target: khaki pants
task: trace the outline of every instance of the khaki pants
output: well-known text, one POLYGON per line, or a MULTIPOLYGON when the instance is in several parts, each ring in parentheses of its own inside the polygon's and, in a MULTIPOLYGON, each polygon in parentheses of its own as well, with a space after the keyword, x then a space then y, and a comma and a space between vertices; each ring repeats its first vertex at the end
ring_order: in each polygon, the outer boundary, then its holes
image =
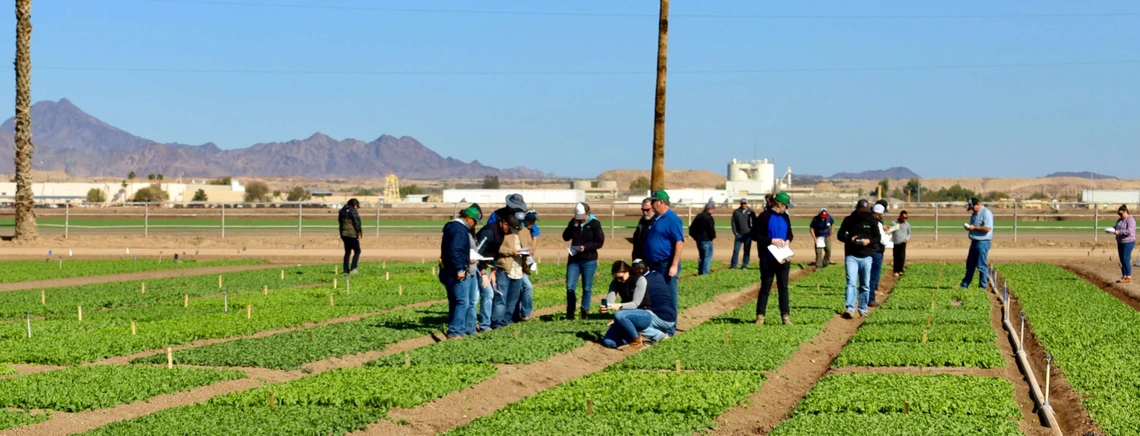
MULTIPOLYGON (((816 248, 815 250, 816 256, 815 260, 815 264, 818 268, 822 268, 831 264, 830 257, 831 259, 831 238, 826 236, 825 241, 825 248, 816 248)), ((814 246, 814 240, 813 243, 814 246)))

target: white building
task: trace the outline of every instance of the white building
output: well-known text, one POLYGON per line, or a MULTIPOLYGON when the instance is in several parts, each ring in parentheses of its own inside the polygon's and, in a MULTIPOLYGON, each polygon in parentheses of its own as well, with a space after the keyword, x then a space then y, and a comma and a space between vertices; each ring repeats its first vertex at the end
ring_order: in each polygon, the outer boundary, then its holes
POLYGON ((740 161, 733 159, 728 165, 727 178, 725 190, 729 196, 737 197, 742 196, 758 196, 772 193, 775 185, 774 161, 767 159, 747 161, 740 161))
POLYGON ((517 193, 523 196, 527 204, 572 204, 586 201, 586 195, 584 190, 578 189, 526 189, 522 190, 500 189, 445 189, 442 194, 443 203, 478 203, 482 205, 496 205, 505 204, 505 199, 508 195, 517 193))
POLYGON ((1117 206, 1124 204, 1131 205, 1140 204, 1140 190, 1082 190, 1080 196, 1080 201, 1087 204, 1107 204, 1117 206))

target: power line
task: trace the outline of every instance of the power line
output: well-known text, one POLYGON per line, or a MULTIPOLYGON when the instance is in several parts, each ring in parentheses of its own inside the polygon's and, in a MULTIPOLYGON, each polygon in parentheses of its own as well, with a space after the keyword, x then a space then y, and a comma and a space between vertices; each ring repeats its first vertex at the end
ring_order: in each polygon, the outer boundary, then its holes
MULTIPOLYGON (((281 70, 259 69, 199 69, 100 67, 72 66, 38 66, 36 70, 104 72, 147 73, 279 75, 410 76, 618 76, 647 75, 656 74, 654 70, 636 71, 387 71, 349 70, 281 70)), ((720 70, 671 70, 669 74, 694 75, 770 74, 787 73, 824 73, 946 70, 1053 67, 1138 64, 1140 60, 1113 60, 1111 61, 1084 61, 1025 63, 939 65, 915 66, 803 68, 720 70)))
MULTIPOLYGON (((143 0, 148 2, 227 6, 353 11, 362 11, 408 13, 423 13, 485 15, 550 16, 581 17, 652 18, 657 18, 658 14, 590 12, 574 12, 564 11, 554 12, 532 11, 452 9, 406 8, 296 4, 290 3, 262 3, 221 0, 143 0)), ((952 14, 888 15, 782 15, 752 14, 671 14, 672 18, 729 19, 989 19, 1012 18, 1097 18, 1120 17, 1140 17, 1140 12, 1114 12, 1110 13, 1069 13, 1047 14, 952 14)))

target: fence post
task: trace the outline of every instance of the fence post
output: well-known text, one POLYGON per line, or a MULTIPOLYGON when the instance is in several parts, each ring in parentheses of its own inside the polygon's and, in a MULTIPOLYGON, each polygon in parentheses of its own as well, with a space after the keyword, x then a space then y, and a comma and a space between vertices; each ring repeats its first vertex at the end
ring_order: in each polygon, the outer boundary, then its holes
POLYGON ((687 207, 688 213, 687 211, 687 216, 688 224, 691 225, 692 221, 692 206, 690 203, 687 207))
POLYGON ((616 200, 611 202, 611 216, 610 235, 615 235, 615 228, 616 206, 616 200))
POLYGON ((1100 235, 1099 228, 1099 205, 1094 203, 1093 205, 1094 209, 1094 243, 1099 242, 1099 233, 1100 235))
POLYGON ((225 207, 225 203, 224 202, 221 206, 221 230, 223 240, 225 238, 226 222, 225 207))
POLYGON ((67 239, 69 235, 69 219, 70 203, 65 203, 65 239, 67 239))
POLYGON ((302 236, 303 222, 303 203, 298 202, 298 236, 300 237, 302 236))
POLYGON ((376 237, 378 238, 380 234, 380 205, 379 201, 376 205, 376 222, 375 229, 376 237))
POLYGON ((144 238, 148 237, 149 231, 149 207, 150 203, 144 203, 144 238))
POLYGON ((1019 202, 1014 202, 1014 213, 1013 234, 1014 240, 1016 243, 1018 236, 1018 218, 1019 202))
POLYGON ((936 202, 934 205, 934 229, 935 241, 938 241, 939 237, 939 206, 936 202))

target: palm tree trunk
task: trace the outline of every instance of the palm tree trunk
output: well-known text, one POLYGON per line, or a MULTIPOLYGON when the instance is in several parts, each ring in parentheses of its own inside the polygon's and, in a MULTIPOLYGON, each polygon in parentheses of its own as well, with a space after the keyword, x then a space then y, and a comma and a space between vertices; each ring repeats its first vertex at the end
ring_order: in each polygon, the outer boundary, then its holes
POLYGON ((31 100, 30 79, 31 72, 30 45, 32 25, 30 20, 32 0, 16 0, 16 45, 15 74, 16 78, 15 137, 16 196, 15 205, 15 239, 22 241, 35 241, 39 236, 33 207, 34 203, 32 185, 32 154, 34 147, 32 140, 31 100))
POLYGON ((667 44, 669 0, 660 0, 659 31, 657 65, 657 71, 653 141, 653 148, 651 182, 651 190, 665 189, 665 168, 664 164, 665 144, 665 112, 666 98, 667 44))

